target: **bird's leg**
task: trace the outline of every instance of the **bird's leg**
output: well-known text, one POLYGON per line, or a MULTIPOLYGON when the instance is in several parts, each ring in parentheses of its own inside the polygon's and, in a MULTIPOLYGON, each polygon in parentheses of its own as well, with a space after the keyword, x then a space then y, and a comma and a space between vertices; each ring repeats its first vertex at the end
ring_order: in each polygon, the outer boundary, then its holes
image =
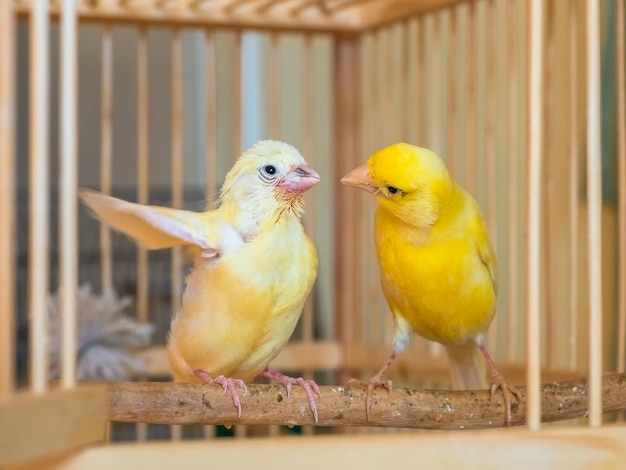
POLYGON ((227 378, 221 375, 216 378, 212 378, 207 372, 201 369, 196 369, 192 372, 204 382, 211 384, 216 383, 222 385, 224 394, 227 390, 230 392, 234 405, 238 410, 238 417, 241 417, 241 402, 236 389, 237 387, 242 389, 246 394, 248 390, 244 382, 239 379, 227 378))
POLYGON ((395 358, 398 356, 399 352, 394 348, 394 350, 389 358, 386 362, 377 373, 373 376, 368 385, 366 397, 366 418, 369 422, 369 411, 370 413, 371 400, 374 388, 378 386, 384 386, 390 394, 392 390, 392 381, 388 380, 385 382, 382 381, 382 377, 395 358))
POLYGON ((512 421, 511 408, 511 399, 513 395, 519 401, 521 398, 521 393, 513 386, 507 384, 504 378, 497 368, 488 351, 484 344, 482 342, 478 342, 478 346, 488 364, 491 373, 492 379, 490 387, 491 398, 492 400, 497 389, 501 389, 503 395, 505 407, 505 425, 510 426, 512 421))
POLYGON ((288 399, 290 397, 291 389, 294 384, 303 388, 308 398, 309 405, 314 417, 315 422, 318 423, 318 413, 314 395, 315 392, 319 396, 321 396, 318 384, 312 380, 306 380, 301 377, 295 378, 290 377, 268 368, 266 368, 262 373, 262 375, 283 384, 286 387, 288 399))

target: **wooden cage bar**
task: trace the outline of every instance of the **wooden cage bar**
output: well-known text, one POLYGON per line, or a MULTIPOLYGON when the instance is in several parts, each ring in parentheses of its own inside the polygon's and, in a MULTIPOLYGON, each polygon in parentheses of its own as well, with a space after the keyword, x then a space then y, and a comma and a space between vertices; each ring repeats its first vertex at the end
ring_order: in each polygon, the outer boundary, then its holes
POLYGON ((447 81, 447 118, 446 129, 447 141, 446 145, 447 149, 447 165, 449 170, 453 177, 458 178, 458 142, 459 138, 458 125, 458 105, 457 100, 459 79, 458 66, 459 57, 458 56, 458 13, 457 8, 450 8, 450 21, 447 57, 448 58, 447 81))
MULTIPOLYGON (((302 89, 302 114, 301 118, 302 126, 301 137, 302 135, 301 151, 311 166, 315 167, 315 155, 316 150, 315 141, 316 136, 315 127, 316 106, 315 80, 314 36, 310 34, 305 34, 302 42, 301 69, 302 89)), ((314 342, 314 314, 315 308, 313 295, 307 299, 302 316, 302 341, 306 343, 314 342)), ((310 235, 315 227, 315 202, 312 197, 307 202, 307 209, 304 215, 304 222, 305 228, 310 235)), ((313 374, 309 369, 307 375, 313 374)))
POLYGON ((599 12, 600 6, 598 0, 587 0, 586 34, 587 50, 587 161, 588 239, 589 307, 589 379, 590 383, 589 404, 589 425, 598 427, 602 421, 602 403, 601 384, 603 368, 602 353, 602 223, 601 215, 602 201, 601 163, 602 151, 600 128, 600 26, 599 12))
POLYGON ((206 85, 206 150, 205 161, 206 169, 206 194, 208 206, 216 201, 218 190, 217 177, 218 121, 217 98, 217 64, 216 35, 214 29, 205 29, 203 34, 205 47, 206 73, 206 77, 205 81, 206 85))
MULTIPOLYGON (((205 179, 205 191, 207 203, 207 208, 212 206, 217 199, 218 195, 217 170, 218 128, 217 95, 217 64, 216 35, 214 29, 203 29, 204 52, 206 64, 205 69, 205 74, 206 112, 205 116, 206 122, 205 164, 206 168, 205 179)), ((203 433, 206 438, 210 438, 215 436, 216 432, 215 426, 203 426, 203 433)))
MULTIPOLYGON (((137 202, 146 205, 149 201, 149 93, 148 32, 147 28, 143 26, 138 29, 137 44, 137 202)), ((146 248, 137 246, 137 281, 136 294, 137 316, 138 321, 142 323, 149 323, 149 258, 146 248)), ((147 441, 148 433, 148 426, 144 423, 138 423, 137 428, 137 441, 147 441)))
POLYGON ((60 97, 61 101, 60 120, 60 150, 61 170, 59 191, 60 209, 60 230, 59 234, 60 250, 60 305, 62 325, 62 360, 61 383, 64 388, 73 388, 76 384, 76 361, 77 341, 76 294, 78 283, 78 263, 77 248, 78 244, 77 223, 77 126, 77 107, 76 100, 77 88, 76 65, 77 37, 76 0, 63 0, 61 15, 61 58, 60 97))
MULTIPOLYGON (((496 155, 496 96, 498 89, 495 48, 497 35, 496 26, 496 8, 494 0, 488 0, 485 21, 490 26, 487 31, 486 38, 485 78, 486 82, 485 89, 485 171, 486 195, 487 204, 486 209, 486 220, 496 258, 500 259, 501 250, 500 250, 498 206, 498 179, 496 155)), ((502 316, 502 311, 495 315, 488 333, 488 343, 491 350, 498 351, 499 326, 502 316)))
MULTIPOLYGON (((113 47, 112 26, 107 22, 102 28, 101 49, 101 74, 102 78, 101 99, 101 121, 100 176, 100 190, 106 194, 110 194, 112 189, 112 158, 113 124, 113 47)), ((104 224, 100 224, 100 248, 101 280, 102 292, 113 292, 113 260, 111 230, 104 224)))
POLYGON ((15 303, 15 218, 15 171, 16 163, 14 146, 15 122, 15 53, 14 49, 15 25, 15 16, 10 2, 1 2, 0 7, 0 76, 0 156, 0 226, 2 230, 0 234, 0 399, 9 396, 14 388, 15 366, 13 360, 15 341, 15 323, 14 319, 15 303))
POLYGON ((232 106, 234 111, 234 117, 232 133, 233 143, 233 162, 242 154, 242 139, 243 135, 242 122, 242 114, 243 110, 242 101, 242 82, 241 78, 242 70, 242 33, 236 30, 233 52, 233 66, 232 73, 234 83, 233 84, 232 106))
POLYGON ((477 70, 476 37, 477 32, 476 23, 476 6, 474 1, 469 3, 466 38, 466 54, 465 63, 467 70, 466 89, 467 102, 465 124, 466 135, 465 164, 466 171, 465 180, 465 187, 471 195, 476 195, 478 186, 476 170, 477 161, 476 148, 476 131, 477 102, 476 81, 477 70))
POLYGON ((48 142, 49 63, 48 40, 49 24, 47 0, 34 0, 30 27, 30 60, 31 64, 30 97, 30 116, 29 203, 30 207, 29 222, 29 298, 30 336, 29 340, 30 362, 30 380, 32 391, 36 393, 44 393, 47 388, 48 365, 46 345, 47 341, 46 326, 49 265, 48 257, 49 249, 49 158, 48 142))
POLYGON ((569 366, 573 369, 579 366, 579 346, 578 335, 580 319, 579 308, 578 276, 579 262, 579 166, 579 111, 578 88, 578 61, 579 57, 578 44, 578 1, 570 1, 568 5, 569 51, 570 92, 568 97, 570 105, 569 120, 569 158, 570 162, 569 185, 569 203, 570 223, 569 227, 570 243, 569 255, 570 259, 569 290, 569 366))
MULTIPOLYGON (((360 110, 356 92, 361 86, 359 55, 359 43, 349 38, 336 38, 333 57, 334 133, 335 145, 334 154, 337 158, 334 163, 336 175, 345 175, 360 163, 360 144, 362 137, 359 128, 358 116, 360 110)), ((340 209, 336 212, 335 233, 339 240, 335 265, 337 284, 336 290, 337 294, 335 311, 339 312, 337 336, 341 344, 353 344, 355 330, 354 314, 362 308, 358 289, 352 289, 352 279, 356 279, 360 268, 360 245, 358 234, 362 232, 357 217, 360 210, 359 195, 340 187, 337 182, 337 204, 340 209)), ((338 379, 347 381, 349 373, 338 379)))
MULTIPOLYGON (((617 99, 617 156, 618 218, 618 270, 617 285, 626 286, 626 130, 626 68, 625 64, 626 52, 625 15, 625 0, 617 0, 616 15, 616 77, 617 99)), ((626 289, 618 287, 618 327, 617 368, 620 372, 626 370, 626 289)))
POLYGON ((531 429, 538 429, 540 425, 541 406, 540 389, 540 356, 541 347, 540 332, 541 296, 540 292, 542 279, 540 262, 541 218, 542 148, 542 137, 543 59, 544 5, 541 0, 532 0, 530 4, 529 33, 530 40, 529 73, 529 116, 530 120, 529 133, 529 170, 527 195, 528 199, 528 236, 527 240, 528 259, 527 287, 528 309, 526 313, 527 333, 526 349, 528 402, 527 426, 531 429))
MULTIPOLYGON (((171 57, 172 62, 171 91, 172 95, 171 140, 171 173, 172 207, 178 209, 183 209, 183 180, 184 176, 183 131, 183 55, 181 33, 181 29, 177 27, 172 30, 171 57)), ((183 269, 183 253, 181 245, 171 249, 171 287, 170 291, 171 301, 171 314, 175 316, 178 311, 182 297, 184 276, 183 269)), ((182 440, 182 426, 171 426, 171 440, 182 440)))
POLYGON ((601 128, 602 124, 601 111, 601 60, 600 3, 596 0, 589 0, 587 16, 587 51, 589 58, 587 65, 588 73, 587 88, 587 197, 589 206, 588 215, 589 232, 588 236, 589 246, 589 277, 596 276, 589 286, 590 318, 589 342, 590 394, 590 426, 599 426, 602 422, 602 401, 601 384, 605 363, 603 356, 604 345, 603 329, 604 325, 603 275, 602 209, 603 205, 602 183, 602 143, 601 128))
POLYGON ((280 139, 282 135, 282 120, 281 91, 282 87, 281 58, 281 48, 280 33, 274 32, 269 35, 268 68, 268 134, 270 138, 276 139, 280 139))
POLYGON ((507 184, 508 190, 507 200, 508 210, 508 271, 507 275, 508 293, 507 311, 509 316, 508 320, 507 337, 508 347, 506 353, 507 361, 516 360, 519 342, 518 337, 520 321, 519 294, 520 260, 519 237, 520 224, 519 197, 520 197, 519 184, 519 145, 521 141, 519 129, 520 119, 520 95, 519 91, 520 81, 518 42, 515 25, 517 16, 515 0, 508 0, 505 4, 506 9, 505 18, 506 24, 507 78, 508 86, 506 90, 508 110, 507 144, 508 164, 507 184))
MULTIPOLYGON (((137 202, 146 205, 149 201, 149 97, 148 32, 146 27, 140 27, 138 31, 137 46, 137 202)), ((137 291, 136 295, 137 309, 137 317, 140 322, 145 323, 149 321, 148 301, 149 289, 148 254, 144 248, 138 246, 137 257, 137 291)))

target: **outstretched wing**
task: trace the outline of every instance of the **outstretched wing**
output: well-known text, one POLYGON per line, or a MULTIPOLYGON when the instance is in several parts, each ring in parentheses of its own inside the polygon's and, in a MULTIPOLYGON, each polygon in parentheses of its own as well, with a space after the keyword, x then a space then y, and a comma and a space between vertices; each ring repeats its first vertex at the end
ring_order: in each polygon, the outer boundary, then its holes
POLYGON ((140 245, 147 249, 161 249, 181 245, 194 245, 200 248, 204 257, 210 257, 215 255, 234 244, 243 243, 242 239, 231 226, 210 212, 200 213, 157 206, 150 206, 127 202, 96 191, 83 189, 79 194, 82 202, 90 208, 99 219, 136 240, 140 245))

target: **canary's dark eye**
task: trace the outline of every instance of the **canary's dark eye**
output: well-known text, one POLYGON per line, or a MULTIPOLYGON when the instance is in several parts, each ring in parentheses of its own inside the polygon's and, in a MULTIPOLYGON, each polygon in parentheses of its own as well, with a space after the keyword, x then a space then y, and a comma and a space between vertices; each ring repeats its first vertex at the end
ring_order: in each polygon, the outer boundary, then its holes
POLYGON ((396 194, 400 192, 401 191, 397 188, 393 186, 387 186, 387 190, 388 190, 390 194, 396 194))
POLYGON ((277 177, 278 170, 276 166, 269 164, 260 168, 259 172, 262 180, 269 183, 270 182, 274 181, 277 177))

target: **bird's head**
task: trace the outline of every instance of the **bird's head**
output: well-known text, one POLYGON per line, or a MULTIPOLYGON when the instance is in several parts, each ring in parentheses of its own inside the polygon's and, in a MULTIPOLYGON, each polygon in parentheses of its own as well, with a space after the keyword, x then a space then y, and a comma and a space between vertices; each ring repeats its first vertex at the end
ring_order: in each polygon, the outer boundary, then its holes
POLYGON ((443 201, 448 197, 453 183, 443 162, 433 151, 404 143, 396 143, 377 152, 370 157, 366 164, 356 168, 341 179, 341 183, 357 187, 375 195, 380 206, 394 214, 402 220, 419 226, 432 225, 438 218, 443 201))
POLYGON ((319 174, 307 165, 305 160, 296 148, 284 142, 265 140, 257 143, 240 157, 227 175, 221 190, 222 204, 234 203, 245 216, 250 217, 260 224, 267 220, 279 218, 282 214, 294 214, 298 217, 302 215, 303 201, 303 193, 320 181, 319 174))

